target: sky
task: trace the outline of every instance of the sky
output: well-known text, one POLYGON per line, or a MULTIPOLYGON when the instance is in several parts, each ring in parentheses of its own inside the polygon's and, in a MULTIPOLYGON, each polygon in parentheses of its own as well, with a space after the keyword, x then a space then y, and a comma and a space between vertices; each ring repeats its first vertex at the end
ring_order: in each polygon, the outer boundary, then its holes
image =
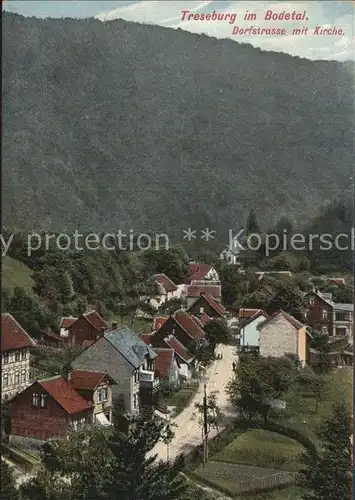
POLYGON ((264 50, 278 51, 314 60, 319 59, 344 61, 355 60, 354 34, 355 8, 355 1, 325 0, 304 2, 300 0, 288 2, 271 0, 267 2, 253 0, 247 1, 203 1, 172 1, 168 0, 160 1, 101 1, 71 0, 63 1, 47 0, 43 1, 21 0, 8 0, 2 5, 6 10, 27 16, 46 17, 72 17, 76 18, 95 17, 104 22, 120 18, 125 20, 174 28, 179 28, 195 33, 202 33, 219 38, 230 38, 237 42, 249 43, 264 50), (284 28, 288 31, 285 36, 241 35, 231 33, 236 26, 243 28, 251 26, 265 28, 284 28), (212 21, 182 20, 182 14, 184 10, 192 14, 232 13, 236 14, 235 24, 231 24, 227 21, 212 21), (308 21, 265 21, 264 16, 267 9, 276 13, 297 11, 302 13, 305 9, 308 21), (332 27, 343 30, 343 35, 313 35, 315 26, 332 27), (291 34, 293 28, 301 28, 308 27, 307 35, 296 36, 291 34), (244 15, 247 10, 257 15, 257 21, 244 21, 244 15))

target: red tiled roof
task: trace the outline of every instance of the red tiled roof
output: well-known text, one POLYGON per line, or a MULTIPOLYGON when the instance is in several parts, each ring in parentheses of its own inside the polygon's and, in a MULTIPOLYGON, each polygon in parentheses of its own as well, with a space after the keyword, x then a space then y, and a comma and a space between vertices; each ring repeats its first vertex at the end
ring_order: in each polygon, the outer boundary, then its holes
POLYGON ((172 292, 177 290, 178 288, 174 282, 166 275, 162 273, 163 274, 158 274, 154 275, 154 279, 160 284, 162 285, 167 292, 172 292))
POLYGON ((209 305, 212 308, 218 313, 221 315, 223 315, 226 313, 226 309, 209 294, 208 293, 204 293, 202 296, 202 297, 209 305))
POLYGON ((188 285, 187 288, 187 294, 186 292, 187 297, 198 297, 202 294, 208 294, 212 296, 214 298, 221 298, 221 286, 219 285, 209 285, 201 284, 199 285, 188 285))
POLYGON ((153 321, 153 330, 155 330, 155 331, 160 329, 162 325, 166 322, 168 318, 166 317, 155 317, 153 321))
POLYGON ((202 324, 204 326, 213 320, 205 313, 202 314, 194 314, 193 316, 197 318, 202 324))
POLYGON ((198 323, 197 320, 190 315, 186 312, 180 309, 174 313, 173 317, 175 320, 185 331, 191 338, 197 341, 203 339, 205 335, 204 331, 198 323))
POLYGON ((212 269, 212 266, 208 264, 195 264, 191 263, 190 265, 189 263, 189 269, 188 280, 190 281, 199 280, 203 280, 211 269, 212 269))
POLYGON ((35 342, 14 318, 11 314, 7 313, 3 313, 1 321, 1 351, 4 352, 16 349, 31 347, 37 344, 35 342))
POLYGON ((62 317, 60 323, 60 328, 65 329, 69 328, 78 318, 70 317, 62 317))
POLYGON ((90 390, 94 391, 103 379, 107 377, 112 384, 113 380, 104 372, 97 372, 81 370, 76 370, 71 372, 71 376, 70 383, 74 389, 90 390))
POLYGON ((289 314, 281 310, 277 312, 270 316, 264 321, 257 326, 257 329, 260 329, 269 322, 273 319, 279 316, 281 316, 285 319, 293 326, 298 330, 299 330, 305 326, 305 325, 289 314))
POLYGON ((148 334, 142 334, 140 335, 140 339, 148 345, 150 345, 152 342, 154 335, 154 333, 150 333, 148 334))
POLYGON ((49 332, 43 332, 43 335, 51 338, 52 339, 56 340, 60 342, 64 342, 64 338, 66 337, 63 337, 51 331, 47 331, 49 332))
POLYGON ((238 315, 239 319, 245 319, 250 318, 259 313, 263 311, 260 309, 254 309, 240 308, 239 311, 238 315))
POLYGON ((99 314, 97 311, 93 310, 84 314, 84 317, 98 330, 107 328, 107 324, 99 314))
POLYGON ((68 414, 72 414, 80 412, 86 412, 92 408, 92 403, 87 401, 78 394, 71 385, 70 382, 62 378, 50 379, 52 380, 36 381, 68 414))
POLYGON ((93 340, 84 340, 81 345, 82 347, 87 348, 94 344, 97 341, 93 340))
POLYGON ((187 363, 191 361, 195 357, 188 350, 184 345, 179 342, 177 338, 172 335, 170 335, 170 336, 164 339, 165 344, 169 347, 173 349, 176 354, 184 361, 187 363))
POLYGON ((170 348, 154 348, 154 350, 158 355, 155 361, 155 371, 158 376, 163 379, 169 377, 169 371, 174 359, 174 349, 170 348))
POLYGON ((329 284, 341 285, 345 285, 345 279, 343 278, 327 278, 326 281, 329 284))

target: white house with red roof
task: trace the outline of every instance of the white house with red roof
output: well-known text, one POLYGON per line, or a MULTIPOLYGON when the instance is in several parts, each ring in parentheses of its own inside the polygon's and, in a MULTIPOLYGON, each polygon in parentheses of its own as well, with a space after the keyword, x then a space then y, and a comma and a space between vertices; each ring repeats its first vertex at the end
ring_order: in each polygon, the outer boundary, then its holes
POLYGON ((30 348, 36 345, 36 343, 14 318, 10 313, 3 313, 1 324, 1 341, 2 363, 2 400, 7 401, 30 384, 30 348))
POLYGON ((202 281, 215 282, 220 283, 219 275, 213 266, 209 264, 191 262, 189 265, 188 276, 185 284, 192 284, 195 282, 204 282, 202 281))
POLYGON ((154 348, 154 351, 158 354, 155 363, 155 373, 158 378, 162 381, 166 383, 169 387, 173 388, 177 388, 180 384, 179 375, 179 366, 176 358, 174 349, 170 348, 166 346, 166 348, 154 348))
POLYGON ((263 311, 259 309, 255 310, 248 309, 243 311, 255 311, 254 314, 246 315, 240 319, 238 327, 238 336, 240 340, 239 345, 243 348, 255 348, 259 349, 260 345, 260 333, 258 329, 258 325, 265 321, 267 314, 263 311))

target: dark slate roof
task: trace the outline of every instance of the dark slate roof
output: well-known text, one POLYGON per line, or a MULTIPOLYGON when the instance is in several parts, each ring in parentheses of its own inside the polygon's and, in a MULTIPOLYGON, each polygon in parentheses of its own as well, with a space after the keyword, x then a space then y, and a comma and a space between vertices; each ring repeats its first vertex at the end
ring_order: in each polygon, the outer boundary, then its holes
POLYGON ((150 359, 155 359, 157 355, 146 343, 142 341, 136 333, 127 327, 122 328, 106 333, 105 337, 114 348, 136 369, 140 367, 144 361, 146 356, 148 355, 150 359))

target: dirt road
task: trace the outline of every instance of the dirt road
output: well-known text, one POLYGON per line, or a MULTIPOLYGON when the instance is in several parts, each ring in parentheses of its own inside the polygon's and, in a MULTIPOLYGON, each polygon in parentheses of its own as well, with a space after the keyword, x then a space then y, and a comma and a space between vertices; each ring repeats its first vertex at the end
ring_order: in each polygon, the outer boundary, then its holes
MULTIPOLYGON (((169 452, 167 446, 162 443, 158 443, 153 452, 158 454, 158 458, 165 460, 168 458, 173 459, 179 454, 188 452, 195 446, 202 443, 202 431, 197 418, 193 419, 193 414, 196 413, 195 402, 203 402, 204 388, 204 381, 202 381, 195 396, 187 408, 186 408, 174 419, 170 420, 178 426, 173 428, 175 436, 169 447, 169 452)), ((233 361, 236 361, 236 350, 235 346, 226 346, 220 345, 218 351, 224 357, 220 360, 215 360, 206 373, 205 382, 207 386, 207 394, 218 390, 217 400, 218 404, 224 415, 224 426, 222 423, 219 430, 222 430, 228 420, 233 417, 233 410, 229 402, 225 389, 226 384, 231 378, 233 373, 232 368, 233 361)), ((216 432, 213 428, 210 433, 210 437, 215 436, 216 432)))

